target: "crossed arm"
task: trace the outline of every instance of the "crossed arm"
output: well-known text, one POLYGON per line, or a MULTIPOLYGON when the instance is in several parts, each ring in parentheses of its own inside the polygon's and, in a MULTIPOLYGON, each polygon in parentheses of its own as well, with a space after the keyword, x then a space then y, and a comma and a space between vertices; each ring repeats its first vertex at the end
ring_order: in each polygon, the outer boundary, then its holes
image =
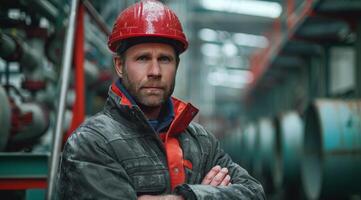
MULTIPOLYGON (((226 168, 222 168, 218 165, 217 165, 211 169, 204 178, 201 183, 201 184, 205 185, 218 186, 227 186, 231 184, 231 178, 229 174, 228 176, 228 169, 226 168)), ((143 195, 138 197, 138 200, 183 200, 185 199, 181 196, 177 195, 159 195, 153 196, 155 195, 143 195)))
MULTIPOLYGON (((103 138, 96 134, 91 135, 92 137, 85 136, 82 134, 77 134, 68 141, 64 148, 60 170, 57 183, 57 196, 61 199, 127 199, 150 200, 155 199, 172 200, 184 200, 182 196, 173 195, 155 196, 146 195, 142 196, 137 196, 133 186, 132 181, 123 167, 116 161, 106 142, 102 142, 103 138)), ((265 199, 264 193, 261 185, 242 168, 236 164, 232 162, 231 158, 220 149, 218 141, 213 137, 209 139, 213 146, 208 152, 206 163, 203 167, 210 170, 199 184, 183 184, 181 189, 185 188, 188 190, 181 190, 182 195, 189 190, 196 198, 201 200, 210 199, 265 199), (227 167, 222 169, 220 166, 227 167)))

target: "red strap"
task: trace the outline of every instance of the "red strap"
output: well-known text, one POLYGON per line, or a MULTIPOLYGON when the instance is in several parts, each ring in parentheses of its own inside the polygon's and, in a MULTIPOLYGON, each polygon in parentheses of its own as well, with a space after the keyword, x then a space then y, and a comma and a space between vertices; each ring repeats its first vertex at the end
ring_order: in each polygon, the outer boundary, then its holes
POLYGON ((184 183, 186 177, 184 167, 192 169, 192 166, 190 161, 185 164, 183 158, 183 151, 176 136, 179 133, 185 130, 198 111, 197 109, 190 104, 186 104, 174 98, 172 98, 173 103, 175 112, 175 118, 171 124, 165 136, 164 142, 166 150, 171 186, 172 190, 178 185, 184 183))
POLYGON ((165 146, 166 148, 168 164, 169 171, 170 177, 171 187, 172 191, 176 186, 185 182, 185 173, 183 163, 183 152, 181 148, 177 139, 173 137, 169 137, 166 142, 165 146))
POLYGON ((162 141, 164 142, 166 150, 166 154, 168 163, 169 174, 170 172, 171 186, 172 190, 178 185, 184 183, 186 178, 184 168, 185 167, 192 170, 193 168, 191 161, 187 160, 183 160, 183 152, 181 147, 180 146, 178 139, 171 137, 167 138, 167 142, 165 144, 166 134, 167 133, 160 133, 159 135, 162 141))
POLYGON ((85 115, 85 97, 84 92, 85 92, 84 69, 84 7, 82 3, 80 3, 78 9, 76 34, 75 37, 75 47, 73 52, 74 56, 73 60, 75 65, 75 90, 76 96, 72 111, 73 112, 73 116, 70 128, 63 138, 65 143, 66 140, 77 127, 84 121, 85 115))

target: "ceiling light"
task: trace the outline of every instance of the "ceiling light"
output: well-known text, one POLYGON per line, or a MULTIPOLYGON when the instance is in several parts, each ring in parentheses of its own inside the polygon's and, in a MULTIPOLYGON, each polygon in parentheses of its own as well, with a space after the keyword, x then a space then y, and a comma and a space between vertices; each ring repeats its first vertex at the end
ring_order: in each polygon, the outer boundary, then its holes
POLYGON ((216 44, 206 43, 204 44, 202 44, 201 49, 202 54, 209 57, 219 57, 220 55, 220 46, 216 44))
POLYGON ((228 57, 232 57, 237 55, 238 54, 238 50, 237 45, 236 47, 233 43, 229 42, 227 42, 222 46, 222 50, 223 54, 227 56, 228 57))
POLYGON ((203 28, 205 29, 200 29, 198 33, 200 39, 204 41, 209 42, 220 43, 226 41, 222 48, 222 50, 226 51, 224 55, 228 55, 230 52, 232 57, 233 56, 237 54, 238 50, 236 46, 234 45, 252 47, 263 48, 267 47, 269 43, 268 39, 264 36, 260 35, 256 35, 244 33, 233 33, 220 30, 215 30, 207 28, 203 28), (233 39, 234 44, 231 43, 233 39))
POLYGON ((243 33, 236 33, 233 35, 233 39, 236 44, 242 46, 248 46, 253 47, 264 48, 268 46, 268 40, 266 37, 258 35, 247 34, 243 33))
POLYGON ((212 42, 216 42, 218 38, 218 33, 214 30, 206 28, 202 29, 198 32, 198 34, 199 38, 204 41, 212 42))
POLYGON ((212 85, 216 86, 220 86, 238 89, 244 88, 246 84, 250 83, 252 81, 253 77, 252 73, 250 71, 244 70, 242 70, 218 69, 208 74, 208 82, 212 85))
POLYGON ((211 10, 225 12, 229 12, 243 14, 248 15, 259 16, 263 17, 276 18, 280 16, 282 12, 282 7, 279 3, 266 1, 254 0, 201 0, 200 2, 202 7, 206 9, 211 10))

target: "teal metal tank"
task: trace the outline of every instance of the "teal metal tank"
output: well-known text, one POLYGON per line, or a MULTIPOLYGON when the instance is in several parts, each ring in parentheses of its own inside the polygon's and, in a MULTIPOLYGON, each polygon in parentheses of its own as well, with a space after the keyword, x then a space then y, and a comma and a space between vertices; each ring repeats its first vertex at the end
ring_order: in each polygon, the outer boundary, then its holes
POLYGON ((242 163, 244 163, 244 167, 246 168, 248 172, 252 172, 253 170, 253 160, 255 151, 256 133, 257 135, 256 130, 257 128, 254 123, 251 123, 247 125, 242 135, 242 141, 243 145, 241 145, 242 147, 243 156, 242 159, 242 163))
POLYGON ((273 172, 275 184, 276 184, 278 188, 282 188, 286 191, 286 195, 295 195, 299 196, 302 191, 301 182, 301 165, 303 149, 302 150, 303 141, 304 127, 303 122, 300 116, 297 112, 293 111, 289 111, 284 113, 280 115, 278 120, 279 124, 277 137, 277 158, 275 162, 277 166, 273 172))
POLYGON ((300 187, 300 181, 302 153, 303 131, 303 124, 302 120, 299 115, 295 112, 286 113, 282 116, 281 125, 281 141, 282 163, 282 168, 283 174, 282 178, 283 186, 292 191, 300 187))
POLYGON ((331 198, 336 199, 347 198, 354 194, 361 194, 361 100, 342 100, 320 99, 312 103, 308 108, 306 112, 305 131, 305 137, 303 145, 304 151, 304 158, 302 162, 302 182, 308 199, 326 199, 331 198))
POLYGON ((260 145, 256 148, 259 148, 259 157, 255 158, 258 160, 260 171, 260 175, 261 181, 267 193, 268 192, 272 192, 274 189, 272 171, 274 171, 276 166, 275 159, 276 161, 276 131, 274 121, 272 118, 262 118, 259 122, 259 126, 258 143, 260 145))

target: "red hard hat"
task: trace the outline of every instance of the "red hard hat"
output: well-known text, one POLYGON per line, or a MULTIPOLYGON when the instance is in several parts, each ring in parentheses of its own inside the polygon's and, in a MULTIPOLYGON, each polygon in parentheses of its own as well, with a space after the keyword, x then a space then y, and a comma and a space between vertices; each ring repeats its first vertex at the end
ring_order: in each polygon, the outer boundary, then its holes
POLYGON ((169 8, 160 2, 153 0, 147 0, 136 3, 119 14, 116 20, 111 34, 108 39, 108 46, 111 51, 116 52, 122 41, 134 38, 141 38, 144 42, 147 38, 156 38, 178 43, 179 48, 177 50, 181 53, 187 49, 188 43, 180 22, 175 13, 169 8))

